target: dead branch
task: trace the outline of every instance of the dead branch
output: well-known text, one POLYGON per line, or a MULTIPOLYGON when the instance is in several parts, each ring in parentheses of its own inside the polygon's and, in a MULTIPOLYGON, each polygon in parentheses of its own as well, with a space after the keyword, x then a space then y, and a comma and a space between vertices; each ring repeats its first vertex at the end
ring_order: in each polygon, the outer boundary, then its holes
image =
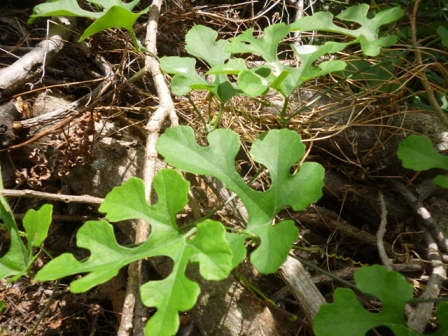
POLYGON ((398 181, 394 180, 389 180, 390 184, 400 193, 407 202, 414 212, 418 215, 421 222, 425 229, 429 231, 433 237, 437 242, 439 246, 443 251, 448 252, 448 238, 446 233, 436 220, 432 216, 428 209, 423 205, 422 200, 416 197, 410 189, 411 187, 407 187, 402 183, 398 181))
MULTIPOLYGON (((439 249, 431 234, 423 228, 424 234, 424 239, 427 244, 428 258, 431 262, 433 269, 426 287, 420 298, 426 299, 430 298, 434 299, 439 297, 442 288, 442 284, 447 275, 446 270, 447 265, 444 265, 440 255, 439 249)), ((408 324, 411 328, 421 333, 424 331, 432 315, 434 304, 434 302, 425 302, 417 305, 413 312, 409 317, 408 324)))
POLYGON ((310 275, 301 262, 289 256, 285 262, 280 268, 279 273, 282 278, 287 284, 291 292, 298 301, 301 307, 311 322, 319 310, 322 304, 326 303, 324 298, 315 285, 310 275))
POLYGON ((5 189, 1 190, 2 195, 6 197, 23 198, 36 198, 44 200, 68 203, 81 203, 99 205, 105 200, 102 198, 95 197, 88 195, 79 195, 81 196, 73 195, 65 195, 43 192, 27 189, 21 190, 5 189))
MULTIPOLYGON (((155 171, 157 158, 156 144, 162 124, 168 115, 173 126, 178 125, 178 120, 169 89, 160 70, 160 66, 158 60, 152 56, 157 54, 156 46, 158 21, 163 1, 161 0, 154 0, 150 8, 145 43, 146 48, 153 55, 147 55, 145 60, 146 70, 151 73, 159 98, 159 106, 147 123, 146 128, 148 135, 145 150, 145 160, 143 172, 143 179, 145 186, 145 196, 148 203, 152 204, 151 193, 153 180, 156 173, 155 171)), ((126 293, 126 298, 122 313, 122 318, 118 334, 120 336, 130 335, 132 324, 132 332, 134 336, 143 336, 147 313, 147 309, 143 304, 138 296, 139 288, 144 280, 142 269, 143 261, 139 260, 129 265, 129 275, 126 293), (133 324, 131 321, 133 315, 133 324)), ((150 231, 149 224, 142 220, 138 220, 137 224, 135 241, 136 243, 144 241, 148 238, 150 231)))
POLYGON ((33 86, 31 82, 37 77, 44 74, 45 68, 63 48, 65 42, 71 38, 74 25, 73 20, 62 17, 48 22, 52 22, 51 27, 48 33, 48 38, 41 42, 31 51, 9 66, 0 70, 0 99, 7 98, 16 90, 26 84, 33 86))
POLYGON ((378 193, 381 212, 381 219, 379 228, 377 232, 377 241, 378 251, 383 264, 387 270, 392 271, 391 261, 387 255, 384 246, 384 237, 386 232, 387 218, 387 210, 383 194, 380 190, 378 193))

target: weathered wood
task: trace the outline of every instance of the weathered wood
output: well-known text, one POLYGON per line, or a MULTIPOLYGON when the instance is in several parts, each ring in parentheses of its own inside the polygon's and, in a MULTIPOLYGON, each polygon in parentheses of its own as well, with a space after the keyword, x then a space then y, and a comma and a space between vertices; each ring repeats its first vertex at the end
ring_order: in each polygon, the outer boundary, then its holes
POLYGON ((279 272, 281 276, 285 281, 291 292, 300 304, 300 306, 310 321, 312 321, 319 310, 322 304, 326 303, 326 301, 313 282, 310 275, 301 262, 289 256, 285 262, 280 268, 279 272))
POLYGON ((31 83, 35 78, 44 73, 44 69, 64 47, 65 41, 69 40, 72 35, 74 27, 73 22, 65 18, 56 19, 57 24, 52 24, 48 34, 48 38, 37 44, 34 49, 19 59, 14 63, 7 67, 0 69, 0 99, 5 99, 18 89, 27 83, 31 83))
POLYGON ((15 133, 14 126, 14 122, 21 119, 21 113, 17 109, 13 101, 7 103, 0 106, 0 148, 4 148, 12 145, 17 137, 15 133))

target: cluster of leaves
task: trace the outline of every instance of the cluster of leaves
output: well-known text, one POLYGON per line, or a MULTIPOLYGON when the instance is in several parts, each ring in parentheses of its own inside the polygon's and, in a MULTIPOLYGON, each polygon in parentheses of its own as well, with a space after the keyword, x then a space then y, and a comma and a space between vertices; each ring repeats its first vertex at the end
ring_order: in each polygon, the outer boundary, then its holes
MULTIPOLYGON (((0 212, 1 228, 8 231, 10 239, 10 246, 8 251, 0 260, 0 279, 11 277, 9 281, 14 281, 27 272, 37 257, 37 254, 33 255, 33 251, 35 247, 39 247, 43 242, 47 236, 51 222, 52 212, 52 206, 48 204, 43 206, 38 210, 29 210, 23 219, 23 226, 25 230, 27 238, 27 246, 22 241, 21 234, 14 219, 13 215, 8 203, 3 196, 0 195, 0 212)), ((0 178, 0 190, 4 188, 0 178)))
MULTIPOLYGON (((269 131, 253 144, 251 152, 255 160, 265 165, 270 171, 272 182, 271 188, 265 192, 258 192, 251 189, 236 171, 234 159, 240 148, 238 135, 230 130, 220 129, 208 134, 209 147, 202 147, 195 143, 193 129, 183 126, 169 129, 159 140, 158 149, 169 163, 192 173, 215 176, 221 180, 242 199, 250 215, 246 230, 240 233, 230 232, 219 222, 206 219, 185 233, 177 224, 176 216, 186 206, 189 184, 176 170, 164 169, 158 173, 154 181, 154 189, 157 194, 158 203, 151 206, 146 203, 143 183, 140 179, 132 178, 121 186, 113 189, 106 197, 99 210, 106 214, 106 220, 86 222, 77 232, 77 245, 90 251, 90 257, 80 262, 71 253, 66 253, 50 261, 34 278, 39 281, 59 279, 75 274, 88 274, 73 281, 70 285, 71 292, 78 293, 83 292, 114 277, 122 267, 136 260, 162 255, 172 258, 173 266, 171 274, 163 280, 146 282, 141 288, 141 297, 144 304, 158 309, 146 325, 146 334, 151 335, 174 335, 179 325, 178 312, 192 309, 200 292, 199 285, 185 276, 185 269, 190 262, 199 264, 200 273, 206 280, 224 280, 246 255, 244 242, 248 239, 260 243, 250 258, 261 273, 272 273, 284 262, 293 242, 297 239, 298 231, 292 220, 272 224, 277 213, 287 204, 296 210, 302 210, 320 198, 323 185, 324 168, 316 163, 304 163, 295 175, 290 174, 290 168, 303 158, 306 150, 298 134, 287 129, 269 131), (147 241, 136 247, 126 247, 118 245, 111 222, 140 218, 151 224, 151 234, 147 241)), ((17 227, 6 204, 2 208, 2 217, 13 237, 9 252, 0 261, 6 269, 1 275, 21 274, 28 266, 30 259, 17 233, 17 227)), ((28 236, 35 246, 40 244, 47 233, 31 228, 26 228, 28 236)), ((47 206, 39 211, 40 217, 31 218, 35 227, 39 227, 43 213, 48 217, 48 210, 47 206)))
MULTIPOLYGON (((329 73, 345 69, 346 63, 338 59, 316 63, 322 56, 334 54, 353 44, 359 43, 364 54, 370 56, 377 56, 380 52, 380 48, 392 45, 397 42, 397 36, 393 35, 379 37, 381 27, 400 18, 404 14, 400 8, 392 8, 376 14, 373 18, 368 18, 368 5, 363 4, 349 8, 337 16, 339 20, 357 23, 361 27, 355 30, 346 29, 335 24, 331 12, 319 12, 312 16, 303 18, 289 25, 279 23, 268 26, 261 37, 254 37, 252 28, 230 40, 217 40, 218 33, 210 28, 199 25, 192 28, 186 35, 186 52, 195 57, 162 57, 161 68, 166 72, 174 75, 171 85, 173 93, 177 95, 187 95, 191 90, 200 89, 207 90, 217 97, 222 106, 235 95, 244 95, 250 97, 256 97, 264 94, 271 88, 286 97, 280 119, 284 127, 288 121, 285 116, 289 96, 304 83, 312 79, 323 76, 329 73), (345 35, 353 39, 346 43, 329 41, 321 45, 291 45, 292 50, 300 62, 299 66, 289 66, 278 58, 279 43, 289 34, 296 31, 315 31, 313 30, 326 31, 345 35), (261 65, 249 68, 243 58, 231 57, 237 54, 248 54, 260 56, 265 62, 261 65), (196 71, 196 57, 211 67, 205 74, 216 76, 211 83, 196 71), (237 76, 236 82, 232 81, 230 76, 237 76)), ((218 117, 214 126, 219 124, 218 117)))
MULTIPOLYGON (((271 177, 271 185, 268 191, 259 192, 250 188, 235 169, 235 159, 240 147, 239 136, 231 130, 216 129, 207 136, 208 146, 202 147, 196 143, 194 131, 189 127, 182 126, 168 129, 157 142, 157 149, 170 165, 195 174, 215 176, 241 199, 248 211, 248 221, 243 231, 235 232, 226 229, 222 223, 207 218, 188 230, 177 225, 176 217, 186 206, 189 184, 178 172, 168 169, 161 170, 154 179, 154 187, 158 201, 154 206, 146 204, 143 182, 135 177, 109 192, 99 210, 105 214, 104 220, 86 222, 77 232, 77 245, 90 251, 90 256, 85 260, 78 261, 71 253, 66 253, 52 260, 36 274, 35 279, 41 281, 58 279, 77 274, 86 274, 70 283, 71 292, 83 292, 114 277, 122 267, 136 260, 165 255, 173 260, 173 269, 165 279, 145 283, 141 288, 141 297, 144 304, 158 309, 146 325, 147 335, 170 335, 175 333, 179 324, 178 312, 189 310, 194 306, 200 291, 198 284, 185 276, 188 263, 198 264, 201 275, 208 280, 222 280, 246 257, 245 243, 249 240, 257 246, 250 256, 251 261, 261 273, 273 273, 284 262, 293 242, 297 239, 298 230, 291 220, 274 223, 276 214, 287 205, 299 212, 321 197, 324 169, 320 164, 309 162, 303 163, 295 174, 290 173, 291 168, 304 157, 305 148, 298 133, 286 129, 274 130, 265 133, 252 145, 250 153, 256 161, 268 169, 271 177), (116 240, 111 222, 137 218, 145 219, 151 226, 151 236, 139 246, 130 247, 120 246, 116 240)), ((316 64, 320 57, 340 51, 352 44, 359 43, 364 55, 377 56, 381 47, 393 45, 398 40, 394 35, 380 36, 380 27, 400 18, 404 14, 399 7, 383 11, 370 18, 367 4, 351 7, 336 17, 340 20, 355 23, 360 27, 353 31, 333 23, 333 14, 322 12, 288 25, 281 23, 266 28, 262 37, 254 37, 252 28, 230 40, 217 40, 218 32, 203 26, 194 26, 186 36, 186 51, 210 65, 207 75, 215 75, 214 81, 208 82, 196 70, 196 59, 188 57, 164 57, 161 61, 162 70, 174 75, 171 90, 178 95, 187 95, 191 90, 204 89, 216 96, 222 107, 231 97, 241 94, 252 98, 261 95, 273 88, 286 98, 281 118, 284 126, 287 121, 285 114, 289 95, 302 84, 314 78, 345 69, 346 63, 337 59, 316 64), (297 67, 288 66, 277 58, 278 44, 292 31, 327 31, 348 36, 349 42, 327 42, 322 45, 291 46, 301 64, 297 67), (231 56, 246 53, 257 55, 266 62, 262 65, 249 69, 243 59, 231 56)), ((356 277, 358 288, 381 299, 384 305, 383 313, 373 315, 361 308, 352 291, 341 289, 335 293, 335 304, 323 306, 316 318, 314 327, 317 335, 347 334, 347 329, 358 335, 380 325, 387 325, 398 335, 410 334, 418 335, 407 328, 403 319, 403 306, 412 296, 409 286, 398 274, 375 267, 358 270, 356 277)), ((51 217, 51 206, 47 205, 38 210, 27 213, 23 223, 27 236, 27 245, 23 244, 16 224, 6 201, 0 197, 0 218, 11 236, 10 249, 0 260, 0 277, 9 277, 13 280, 27 272, 35 259, 33 249, 40 246, 47 235, 51 217)), ((75 0, 58 0, 45 3, 35 7, 31 21, 38 17, 60 15, 91 18, 96 20, 82 35, 81 40, 107 28, 122 27, 130 31, 135 44, 139 45, 132 27, 137 18, 148 10, 137 13, 131 12, 139 0, 127 3, 117 0, 89 0, 92 5, 103 8, 102 12, 91 12, 80 8, 75 0)), ((438 317, 447 321, 447 313, 445 308, 438 310, 438 317)))

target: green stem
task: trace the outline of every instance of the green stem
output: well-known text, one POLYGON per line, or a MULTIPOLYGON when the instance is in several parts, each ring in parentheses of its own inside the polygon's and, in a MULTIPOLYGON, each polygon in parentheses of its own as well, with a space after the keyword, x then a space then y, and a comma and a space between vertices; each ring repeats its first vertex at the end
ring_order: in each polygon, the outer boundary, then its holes
POLYGON ((234 194, 225 201, 227 202, 225 202, 211 210, 206 215, 202 217, 198 220, 192 223, 182 227, 183 230, 188 229, 192 227, 194 227, 199 223, 203 221, 212 217, 215 213, 223 208, 235 198, 238 195, 234 194))
POLYGON ((203 117, 200 112, 193 100, 192 100, 190 95, 188 93, 187 98, 193 107, 194 110, 200 119, 204 126, 208 134, 210 131, 210 129, 208 124, 203 117))
POLYGON ((354 290, 359 292, 359 289, 354 285, 349 282, 344 280, 329 272, 313 264, 302 258, 291 253, 289 255, 294 258, 298 260, 303 264, 309 267, 314 269, 320 273, 324 274, 346 286, 354 290))
POLYGON ((236 275, 246 288, 254 294, 254 296, 262 298, 263 300, 276 307, 278 307, 278 305, 264 294, 262 291, 252 284, 251 284, 247 278, 236 269, 235 268, 235 273, 236 275))
POLYGON ((286 116, 287 109, 289 102, 289 96, 286 96, 284 102, 283 107, 280 115, 281 125, 282 123, 281 128, 285 128, 286 126, 286 125, 290 119, 285 119, 285 114, 286 116))
POLYGON ((39 325, 45 316, 50 307, 51 304, 57 292, 57 289, 59 285, 61 280, 59 280, 61 279, 57 280, 54 286, 54 290, 53 290, 51 295, 48 301, 40 315, 39 319, 38 320, 31 330, 25 335, 27 336, 32 336, 37 329, 39 325))
POLYGON ((220 123, 220 119, 221 119, 224 108, 224 104, 222 103, 220 103, 220 108, 218 114, 214 123, 212 131, 213 130, 214 130, 218 128, 220 123))

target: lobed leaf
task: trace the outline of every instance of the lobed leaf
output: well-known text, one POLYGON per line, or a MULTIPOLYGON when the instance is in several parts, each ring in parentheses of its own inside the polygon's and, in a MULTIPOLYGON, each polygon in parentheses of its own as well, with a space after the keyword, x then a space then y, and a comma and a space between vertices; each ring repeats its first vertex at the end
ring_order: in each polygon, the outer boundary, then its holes
POLYGON ((225 50, 229 42, 225 40, 220 40, 216 41, 218 33, 212 29, 201 25, 196 25, 189 30, 185 38, 186 44, 185 48, 188 53, 207 62, 212 67, 216 65, 221 65, 230 58, 230 53, 225 50))
MULTIPOLYGON (((387 271, 383 266, 376 265, 359 268, 355 273, 355 282, 361 292, 375 296, 382 301, 382 310, 377 313, 370 312, 363 307, 353 291, 349 289, 337 288, 334 294, 334 303, 322 305, 313 322, 313 329, 316 336, 337 336, 341 335, 352 336, 364 335, 372 329, 383 326, 388 327, 397 336, 421 336, 421 334, 409 328, 405 320, 405 304, 412 298, 413 288, 400 273, 387 271)), ((448 324, 448 303, 441 303, 438 308, 436 314, 439 320, 440 326, 437 332, 433 336, 445 335, 448 324)))
POLYGON ((228 43, 224 40, 216 41, 217 36, 217 32, 205 26, 196 25, 187 33, 186 40, 186 50, 191 54, 207 62, 211 66, 215 66, 209 74, 216 74, 215 79, 211 82, 206 81, 196 70, 196 63, 195 59, 188 57, 164 57, 160 59, 161 69, 166 72, 174 75, 171 85, 173 93, 177 95, 187 95, 191 90, 198 89, 204 89, 214 94, 220 101, 223 104, 236 95, 242 92, 237 86, 230 82, 226 75, 219 74, 222 73, 232 73, 237 68, 242 66, 241 61, 230 61, 226 63, 231 54, 223 50, 228 43))
MULTIPOLYGON (((324 168, 316 163, 306 163, 301 166, 296 174, 291 174, 289 169, 302 158, 305 152, 305 148, 299 135, 295 132, 285 129, 266 132, 252 146, 251 153, 256 161, 266 166, 270 173, 272 182, 270 189, 265 192, 259 192, 252 189, 247 185, 235 169, 235 159, 240 147, 238 134, 226 129, 218 129, 208 134, 207 138, 209 145, 205 147, 199 146, 196 142, 193 129, 185 126, 169 128, 158 140, 157 149, 169 164, 191 173, 214 176, 222 181, 226 187, 236 193, 241 199, 247 208, 249 217, 245 233, 260 238, 260 246, 252 253, 251 260, 261 273, 272 273, 283 263, 292 244, 296 240, 298 231, 293 222, 287 221, 272 225, 275 216, 282 208, 289 205, 296 210, 302 210, 320 198, 323 185, 324 168)), ((236 246, 241 246, 236 239, 236 246)))
POLYGON ((94 12, 85 10, 81 8, 76 0, 59 0, 57 1, 48 1, 44 3, 38 5, 33 8, 33 13, 28 21, 29 24, 33 23, 36 18, 44 17, 57 16, 80 17, 95 18, 99 18, 102 14, 99 12, 94 12))
POLYGON ((387 9, 378 13, 372 18, 368 17, 369 6, 366 4, 361 4, 356 6, 352 6, 348 8, 336 17, 341 20, 350 22, 354 22, 360 25, 360 28, 353 30, 336 25, 333 21, 333 15, 329 12, 319 12, 311 16, 302 18, 291 24, 291 31, 326 31, 346 35, 356 39, 354 42, 360 42, 363 53, 368 56, 377 56, 380 52, 380 48, 393 45, 397 41, 397 37, 392 35, 380 38, 379 34, 381 27, 392 22, 396 21, 404 15, 403 9, 396 7, 387 9))
POLYGON ((373 328, 381 326, 387 326, 394 332, 396 336, 403 335, 417 335, 417 333, 407 333, 405 328, 406 324, 404 318, 404 306, 412 297, 413 288, 399 273, 387 271, 384 267, 373 265, 375 266, 363 267, 355 272, 355 281, 360 290, 376 296, 382 300, 383 310, 378 313, 372 313, 366 310, 361 304, 352 290, 343 288, 336 289, 334 296, 334 303, 323 305, 314 319, 313 328, 316 336, 324 335, 326 336, 343 334, 348 336, 363 335, 373 328))
POLYGON ((99 17, 85 30, 80 38, 80 42, 91 36, 97 33, 105 30, 111 28, 123 28, 127 30, 131 35, 134 45, 138 50, 139 46, 135 33, 133 29, 133 26, 137 19, 148 11, 148 8, 141 11, 137 13, 134 13, 126 8, 118 5, 119 6, 114 6, 104 11, 102 15, 99 17))
POLYGON ((134 261, 155 256, 167 256, 173 260, 173 269, 168 277, 159 281, 149 281, 141 287, 142 302, 146 305, 158 309, 145 328, 147 335, 174 335, 179 325, 178 313, 193 308, 200 291, 198 284, 185 277, 185 271, 189 262, 198 263, 201 275, 207 280, 220 280, 226 278, 233 267, 233 255, 226 237, 225 229, 221 223, 206 219, 191 231, 184 235, 180 231, 176 222, 176 214, 182 211, 188 200, 189 183, 183 179, 181 175, 174 170, 164 169, 157 174, 154 180, 154 189, 157 195, 158 202, 151 206, 146 203, 143 181, 132 178, 121 186, 113 189, 106 197, 99 210, 106 213, 106 219, 113 221, 141 218, 147 221, 151 226, 151 233, 148 239, 137 247, 127 247, 119 245, 115 238, 113 226, 105 220, 86 222, 77 233, 77 246, 88 250, 90 254, 86 260, 77 260, 71 253, 65 253, 49 262, 34 278, 39 281, 53 280, 76 274, 87 274, 75 280, 70 285, 71 291, 75 293, 83 292, 114 277, 121 268, 134 261))
POLYGON ((285 23, 280 23, 269 26, 263 30, 263 36, 258 38, 253 37, 254 28, 251 28, 236 36, 227 46, 225 50, 233 54, 241 54, 248 53, 258 55, 268 62, 274 62, 278 61, 277 52, 279 44, 282 40, 289 32, 289 28, 285 23))

